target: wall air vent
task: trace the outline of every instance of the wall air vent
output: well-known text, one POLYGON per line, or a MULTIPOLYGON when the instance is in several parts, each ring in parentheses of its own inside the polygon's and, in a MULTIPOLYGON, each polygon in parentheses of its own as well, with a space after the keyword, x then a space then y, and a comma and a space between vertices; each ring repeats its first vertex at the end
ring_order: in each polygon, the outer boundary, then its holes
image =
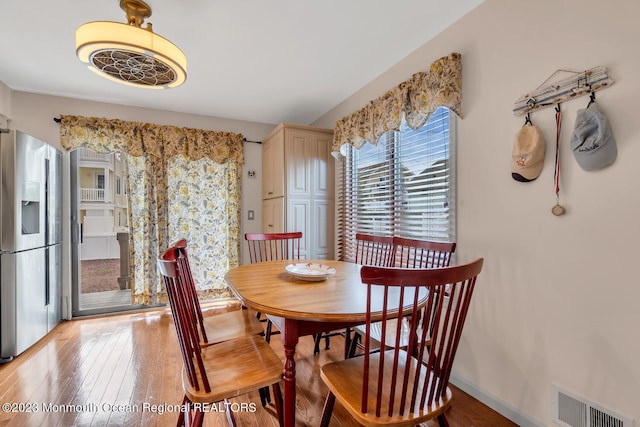
POLYGON ((553 385, 552 406, 552 417, 553 421, 560 425, 568 427, 634 427, 634 420, 616 413, 584 398, 562 389, 555 384, 553 385))

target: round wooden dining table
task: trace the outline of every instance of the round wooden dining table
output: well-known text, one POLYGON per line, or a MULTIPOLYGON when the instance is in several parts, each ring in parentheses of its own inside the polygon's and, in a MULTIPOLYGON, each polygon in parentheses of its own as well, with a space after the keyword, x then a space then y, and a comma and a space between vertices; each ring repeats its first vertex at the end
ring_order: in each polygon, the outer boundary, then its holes
MULTIPOLYGON (((267 315, 281 332, 285 356, 283 375, 284 379, 283 401, 284 411, 284 426, 295 427, 295 408, 296 394, 295 371, 295 348, 301 336, 316 334, 326 331, 352 327, 366 322, 367 286, 363 285, 360 278, 361 265, 348 262, 329 260, 283 260, 242 265, 229 271, 225 276, 228 286, 243 305, 256 311, 267 315), (317 264, 335 269, 335 273, 320 281, 308 281, 297 278, 285 270, 289 264, 308 264, 317 264)), ((381 316, 382 298, 377 295, 375 286, 372 291, 372 305, 371 316, 372 320, 379 320, 381 316)), ((413 292, 407 291, 404 296, 403 308, 413 302, 413 292)), ((426 300, 427 290, 422 288, 420 299, 426 300)))

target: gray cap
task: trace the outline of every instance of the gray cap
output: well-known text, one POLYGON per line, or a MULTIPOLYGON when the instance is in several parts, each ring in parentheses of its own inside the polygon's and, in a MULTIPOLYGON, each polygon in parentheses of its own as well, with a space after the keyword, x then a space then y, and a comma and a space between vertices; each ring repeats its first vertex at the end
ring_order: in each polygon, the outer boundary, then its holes
POLYGON ((577 162, 581 168, 587 171, 592 171, 601 169, 613 163, 617 156, 617 148, 608 123, 606 115, 596 102, 593 102, 585 109, 578 110, 576 119, 575 128, 571 138, 571 147, 577 162))

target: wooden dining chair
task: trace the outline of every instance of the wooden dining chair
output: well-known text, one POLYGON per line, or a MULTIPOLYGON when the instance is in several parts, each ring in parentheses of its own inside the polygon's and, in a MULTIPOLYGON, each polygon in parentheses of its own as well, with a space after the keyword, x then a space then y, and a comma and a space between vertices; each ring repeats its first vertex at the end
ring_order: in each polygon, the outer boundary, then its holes
MULTIPOLYGON (((393 237, 389 236, 383 236, 360 233, 356 233, 355 239, 356 245, 354 260, 356 264, 376 266, 392 266, 395 258, 395 247, 393 237)), ((330 349, 330 337, 338 335, 343 335, 345 340, 344 357, 347 358, 351 353, 351 347, 353 343, 351 335, 351 328, 348 328, 343 331, 335 332, 326 332, 315 336, 314 354, 318 354, 320 350, 320 343, 324 338, 325 342, 325 349, 330 349)))
MULTIPOLYGON (((181 264, 182 270, 185 274, 185 291, 192 308, 198 328, 196 329, 201 346, 206 346, 249 335, 264 335, 264 330, 254 311, 247 309, 240 309, 229 312, 219 313, 214 316, 204 316, 201 307, 187 252, 187 239, 181 239, 173 244, 170 250, 179 251, 182 256, 177 258, 177 262, 181 264)), ((271 401, 271 396, 268 387, 260 389, 261 406, 266 407, 271 401)))
POLYGON ((179 252, 183 256, 177 257, 177 261, 180 265, 185 274, 185 291, 193 308, 198 326, 197 330, 200 342, 202 346, 213 344, 248 335, 259 335, 263 333, 263 329, 260 323, 256 317, 256 313, 251 310, 242 310, 240 309, 223 313, 219 313, 214 316, 204 316, 201 307, 192 273, 187 251, 187 239, 181 239, 173 244, 171 250, 179 252))
MULTIPOLYGON (((245 240, 247 241, 250 263, 253 263, 278 260, 295 260, 300 259, 302 232, 288 232, 284 233, 245 233, 245 240)), ((257 312, 257 318, 267 323, 265 334, 265 339, 269 343, 272 334, 278 334, 281 332, 273 329, 273 323, 268 319, 261 319, 261 313, 257 312)))
MULTIPOLYGON (((375 353, 370 352, 371 340, 365 335, 365 351, 363 357, 351 358, 324 365, 321 369, 321 378, 329 389, 322 413, 321 426, 328 426, 336 399, 356 421, 363 425, 408 426, 423 423, 436 417, 440 426, 449 426, 445 413, 452 401, 452 393, 448 386, 449 378, 478 275, 481 271, 483 260, 479 259, 468 264, 434 269, 404 269, 392 267, 361 267, 361 280, 368 288, 366 329, 369 330, 373 321, 372 312, 381 313, 383 325, 388 325, 389 318, 398 316, 398 301, 410 296, 411 303, 403 307, 410 312, 409 320, 410 338, 406 349, 400 349, 398 329, 395 343, 389 343, 389 349, 375 353), (418 291, 419 287, 426 287, 429 293, 423 315, 418 291), (372 302, 372 287, 380 287, 384 295, 372 302), (394 289, 399 298, 392 297, 394 289), (431 337, 427 346, 427 333, 431 337)), ((383 333, 382 348, 387 348, 383 333)))
MULTIPOLYGON (((456 242, 443 242, 397 237, 393 237, 394 251, 389 265, 401 268, 433 268, 448 267, 456 247, 456 242)), ((347 357, 353 357, 358 347, 362 348, 362 336, 365 332, 363 326, 355 326, 353 335, 347 357)), ((406 347, 409 333, 407 319, 403 317, 401 321, 400 336, 400 344, 402 348, 406 347)), ((371 325, 370 336, 374 343, 381 343, 382 324, 377 322, 371 325)), ((387 335, 386 342, 394 343, 397 319, 391 319, 385 330, 387 335)))
POLYGON ((282 375, 282 363, 272 348, 258 335, 248 335, 202 347, 198 332, 198 327, 192 301, 188 291, 188 274, 185 268, 185 254, 178 247, 171 247, 157 261, 159 270, 163 278, 169 301, 183 360, 183 387, 184 395, 182 404, 185 409, 178 417, 177 425, 198 426, 202 425, 205 412, 214 405, 223 402, 230 426, 236 426, 236 421, 227 400, 272 385, 279 424, 283 426, 282 401, 280 382, 282 375))
POLYGON ((456 248, 456 242, 439 242, 427 240, 394 237, 393 239, 395 248, 394 261, 391 265, 403 268, 430 268, 449 267, 452 256, 456 248))
POLYGON ((375 266, 392 266, 395 258, 395 249, 394 238, 390 236, 380 236, 361 233, 357 233, 355 237, 356 244, 355 259, 355 263, 362 265, 375 266))

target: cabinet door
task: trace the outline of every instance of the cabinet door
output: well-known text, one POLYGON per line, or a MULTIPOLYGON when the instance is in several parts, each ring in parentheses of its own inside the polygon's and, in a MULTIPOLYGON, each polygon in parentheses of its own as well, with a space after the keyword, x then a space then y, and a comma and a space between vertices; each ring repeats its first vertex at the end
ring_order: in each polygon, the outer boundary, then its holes
POLYGON ((263 200, 262 209, 262 229, 263 233, 280 233, 285 231, 284 226, 285 217, 284 216, 284 204, 285 202, 284 197, 263 200))
POLYGON ((311 169, 313 166, 313 160, 310 155, 313 136, 312 132, 296 129, 287 129, 285 136, 285 161, 287 169, 287 195, 290 197, 309 197, 311 193, 311 169))
POLYGON ((332 198, 334 193, 334 170, 335 160, 331 155, 331 151, 332 135, 324 133, 317 133, 311 142, 310 147, 310 159, 312 162, 311 172, 312 176, 311 181, 311 193, 313 197, 328 197, 332 198))
POLYGON ((316 200, 302 199, 289 199, 287 203, 287 210, 286 231, 301 231, 303 234, 301 245, 300 257, 303 259, 333 259, 333 201, 325 199, 316 200))
POLYGON ((295 199, 289 198, 287 204, 287 218, 286 222, 287 232, 299 231, 303 233, 300 246, 300 259, 315 259, 315 240, 314 235, 310 234, 311 224, 316 220, 311 217, 310 201, 307 199, 295 199))
POLYGON ((333 223, 333 201, 328 199, 321 199, 319 200, 314 200, 311 207, 313 219, 310 223, 308 233, 313 245, 313 259, 333 259, 333 240, 334 234, 333 223))
POLYGON ((285 171, 284 166, 284 130, 280 130, 269 139, 263 142, 262 153, 262 199, 269 199, 284 196, 284 175, 285 171))
POLYGON ((287 195, 293 197, 333 197, 334 185, 334 166, 335 162, 330 153, 332 138, 332 134, 296 129, 287 129, 285 136, 285 161, 287 169, 287 195))

